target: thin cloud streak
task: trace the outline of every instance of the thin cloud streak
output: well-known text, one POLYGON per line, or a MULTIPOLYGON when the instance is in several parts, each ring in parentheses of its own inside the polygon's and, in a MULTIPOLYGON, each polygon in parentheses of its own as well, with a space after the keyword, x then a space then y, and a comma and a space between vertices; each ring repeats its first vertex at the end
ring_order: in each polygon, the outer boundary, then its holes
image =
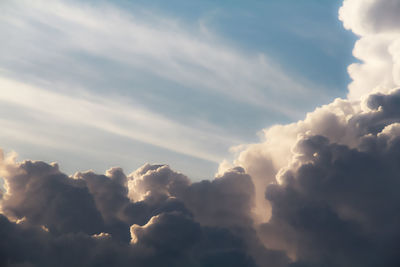
MULTIPOLYGON (((96 128, 103 131, 126 137, 183 154, 214 162, 219 162, 223 156, 218 152, 218 148, 225 147, 241 141, 225 136, 219 136, 204 130, 191 128, 177 123, 137 106, 110 99, 105 99, 88 94, 84 97, 68 96, 0 77, 0 101, 16 107, 13 112, 19 112, 24 119, 18 122, 26 128, 29 124, 34 127, 34 123, 26 123, 31 119, 44 121, 48 124, 62 122, 70 126, 70 131, 78 125, 96 128)), ((4 126, 4 121, 8 123, 6 119, 0 122, 4 126)))
MULTIPOLYGON (((1 56, 5 62, 15 63, 18 56, 19 62, 8 70, 31 64, 37 64, 51 71, 48 65, 64 69, 67 73, 77 69, 82 73, 95 77, 98 66, 91 66, 91 69, 83 68, 79 62, 74 62, 70 56, 74 53, 81 53, 115 62, 128 69, 144 71, 163 79, 177 83, 191 90, 218 92, 229 98, 252 105, 261 106, 290 117, 298 117, 298 111, 284 102, 277 104, 277 100, 287 98, 289 94, 294 97, 306 97, 311 93, 315 94, 310 84, 301 84, 290 77, 264 54, 255 54, 249 55, 236 50, 220 41, 217 36, 208 34, 204 35, 201 30, 185 29, 179 22, 169 19, 160 19, 135 17, 113 6, 107 5, 94 6, 73 2, 54 1, 50 2, 38 1, 32 2, 23 1, 16 3, 4 3, 7 10, 0 18, 4 26, 0 28, 4 32, 8 34, 4 50, 9 52, 1 56), (13 30, 19 31, 18 36, 12 34, 13 30), (24 44, 23 48, 18 46, 24 44)), ((55 78, 50 75, 45 78, 51 80, 55 78)))

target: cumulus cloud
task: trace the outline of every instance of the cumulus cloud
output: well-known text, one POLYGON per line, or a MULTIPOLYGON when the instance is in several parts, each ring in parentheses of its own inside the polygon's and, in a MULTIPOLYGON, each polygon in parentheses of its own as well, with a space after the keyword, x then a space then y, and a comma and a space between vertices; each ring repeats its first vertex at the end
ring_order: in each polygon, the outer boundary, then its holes
POLYGON ((352 31, 359 36, 352 54, 362 62, 351 64, 348 71, 353 81, 349 85, 348 99, 335 99, 332 103, 318 108, 312 112, 307 114, 305 119, 291 124, 283 125, 275 125, 262 131, 263 141, 259 143, 239 146, 236 159, 231 165, 226 163, 219 165, 222 173, 226 166, 242 166, 251 175, 256 186, 256 197, 258 217, 263 220, 268 220, 271 214, 270 202, 264 198, 265 187, 269 184, 279 182, 280 175, 287 167, 294 168, 299 156, 295 148, 296 143, 306 135, 321 135, 326 137, 331 141, 354 148, 358 145, 362 136, 370 133, 375 134, 379 133, 385 125, 398 121, 397 106, 397 98, 394 94, 390 96, 378 95, 370 96, 371 93, 377 93, 390 94, 394 88, 400 86, 398 77, 400 73, 399 64, 399 45, 400 29, 398 22, 399 5, 397 1, 385 0, 379 1, 345 0, 339 11, 339 19, 343 21, 344 27, 352 31), (391 101, 392 104, 382 104, 386 101, 391 101), (384 110, 378 106, 385 106, 384 110))
POLYGON ((82 181, 70 179, 64 174, 60 172, 56 164, 48 164, 41 162, 26 161, 19 164, 6 165, 3 174, 5 181, 7 191, 2 200, 2 211, 9 217, 15 219, 25 219, 35 225, 44 225, 52 232, 56 233, 81 232, 92 234, 99 232, 102 228, 103 222, 101 215, 95 207, 95 203, 86 186, 82 181))
POLYGON ((386 94, 380 93, 371 94, 362 101, 343 100, 339 99, 308 114, 305 120, 288 125, 275 126, 265 131, 266 142, 248 146, 238 157, 236 164, 243 166, 253 178, 255 184, 260 186, 258 192, 256 214, 266 222, 256 226, 259 236, 267 248, 285 251, 294 262, 294 266, 375 266, 379 265, 396 266, 400 263, 396 251, 399 233, 398 228, 399 220, 396 210, 398 210, 399 167, 400 121, 400 89, 396 89, 386 94))
POLYGON ((349 86, 349 94, 347 99, 338 99, 307 114, 306 119, 287 125, 275 125, 263 131, 263 142, 239 147, 235 150, 238 155, 232 164, 225 162, 220 166, 220 173, 227 166, 242 166, 251 177, 256 187, 256 206, 254 210, 258 221, 265 221, 257 226, 259 235, 267 247, 285 251, 293 261, 294 266, 398 266, 398 258, 394 252, 398 233, 395 229, 398 224, 398 219, 396 214, 397 202, 393 188, 398 188, 398 154, 400 94, 398 79, 398 44, 400 30, 398 22, 399 5, 397 1, 368 1, 346 0, 340 10, 340 19, 344 22, 344 26, 360 36, 354 48, 354 55, 362 61, 349 66, 349 73, 353 81, 349 86))
POLYGON ((356 42, 353 52, 354 56, 362 62, 350 65, 348 70, 350 75, 353 80, 349 87, 349 99, 356 99, 372 91, 387 92, 393 88, 400 85, 400 23, 398 15, 400 11, 400 3, 395 0, 373 0, 369 1, 359 0, 345 0, 339 12, 339 17, 343 22, 345 28, 351 30, 361 38, 356 42))
POLYGON ((377 134, 367 134, 360 138, 360 144, 356 149, 330 142, 326 137, 317 135, 306 137, 297 143, 297 151, 301 154, 300 165, 297 169, 288 169, 282 175, 282 184, 271 185, 267 189, 266 196, 272 204, 272 216, 270 222, 261 226, 262 231, 268 239, 269 233, 279 232, 282 239, 287 242, 286 246, 296 254, 297 260, 309 266, 375 266, 379 265, 392 266, 397 266, 400 260, 396 251, 399 234, 398 227, 400 221, 398 216, 399 202, 397 190, 400 184, 399 174, 399 153, 400 137, 395 130, 400 126, 396 123, 389 126, 390 130, 385 130, 377 134))
POLYGON ((193 183, 185 176, 172 170, 166 165, 145 165, 126 177, 121 168, 112 168, 102 176, 91 171, 75 173, 71 178, 62 173, 56 164, 49 164, 39 161, 16 162, 13 158, 3 157, 1 163, 1 174, 4 178, 6 189, 1 204, 3 214, 0 219, 2 227, 1 256, 2 266, 11 266, 22 264, 29 266, 69 266, 73 265, 90 266, 129 266, 133 265, 146 266, 218 266, 222 265, 235 266, 259 266, 271 261, 275 266, 285 266, 288 260, 284 253, 268 250, 264 247, 254 231, 250 212, 253 204, 254 188, 250 177, 240 168, 236 168, 213 180, 193 183))

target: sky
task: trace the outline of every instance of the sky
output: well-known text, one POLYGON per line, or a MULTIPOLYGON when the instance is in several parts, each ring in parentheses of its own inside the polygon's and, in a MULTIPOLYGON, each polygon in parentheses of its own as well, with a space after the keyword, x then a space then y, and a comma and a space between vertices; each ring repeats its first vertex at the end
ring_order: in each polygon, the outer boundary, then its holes
POLYGON ((89 1, 65 0, 43 1, 0 1, 0 175, 2 182, 0 193, 0 266, 11 267, 130 266, 167 267, 355 267, 399 267, 400 214, 400 0, 288 1, 120 1, 89 1))
POLYGON ((221 160, 232 160, 232 147, 259 141, 260 130, 276 123, 287 123, 296 121, 319 105, 327 104, 337 97, 345 97, 350 79, 345 67, 355 60, 351 53, 356 37, 344 28, 336 17, 341 1, 240 1, 75 1, 2 1, 0 18, 1 22, 0 81, 1 146, 4 150, 17 152, 20 159, 28 158, 49 161, 63 162, 62 169, 70 175, 79 170, 92 169, 102 173, 111 166, 120 166, 130 171, 146 163, 165 163, 197 180, 213 177, 221 160))

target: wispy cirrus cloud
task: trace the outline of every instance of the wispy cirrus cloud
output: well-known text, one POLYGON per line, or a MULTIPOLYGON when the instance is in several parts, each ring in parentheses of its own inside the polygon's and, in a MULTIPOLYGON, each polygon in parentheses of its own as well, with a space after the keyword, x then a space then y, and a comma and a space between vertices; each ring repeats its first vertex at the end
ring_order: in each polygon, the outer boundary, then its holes
POLYGON ((15 2, 7 1, 2 4, 5 11, 1 17, 4 41, 1 59, 4 67, 10 72, 28 70, 29 75, 34 75, 38 78, 52 80, 69 77, 76 83, 81 79, 99 80, 98 74, 113 76, 117 74, 104 73, 103 65, 111 63, 128 72, 149 74, 153 79, 160 79, 179 84, 189 90, 198 90, 220 94, 233 100, 264 107, 289 116, 294 116, 296 110, 284 102, 277 104, 275 100, 281 100, 293 93, 298 97, 307 97, 311 91, 306 83, 301 84, 293 79, 282 70, 264 54, 242 52, 225 43, 214 34, 204 33, 204 24, 200 27, 184 27, 179 21, 139 11, 137 15, 133 15, 115 6, 103 4, 97 6, 75 2, 55 1, 50 2, 40 1, 21 1, 15 2), (90 62, 90 58, 98 61, 90 62))
MULTIPOLYGON (((219 162, 223 155, 219 152, 222 148, 241 141, 226 136, 217 134, 217 129, 193 128, 175 122, 133 103, 125 103, 120 99, 105 99, 91 94, 79 95, 66 95, 59 92, 54 92, 0 77, 0 101, 3 105, 0 109, 5 113, 5 109, 14 111, 14 115, 0 122, 9 132, 11 128, 29 129, 33 130, 40 128, 44 125, 61 124, 63 128, 50 131, 51 127, 41 132, 39 137, 27 139, 34 143, 44 139, 43 145, 49 145, 54 146, 56 142, 49 141, 56 138, 65 139, 59 134, 68 129, 69 134, 76 127, 86 127, 93 128, 153 145, 183 154, 214 162, 219 162)), ((18 131, 21 139, 25 138, 24 131, 18 131)), ((61 141, 57 146, 63 146, 61 141)))

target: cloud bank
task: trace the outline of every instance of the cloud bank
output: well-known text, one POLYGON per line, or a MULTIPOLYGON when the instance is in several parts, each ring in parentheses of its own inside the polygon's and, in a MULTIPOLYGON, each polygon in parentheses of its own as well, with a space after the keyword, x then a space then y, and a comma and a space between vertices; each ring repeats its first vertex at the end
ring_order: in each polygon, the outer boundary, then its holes
POLYGON ((2 172, 7 190, 2 198, 1 233, 1 253, 0 262, 2 266, 14 266, 19 263, 29 266, 111 266, 221 266, 258 266, 267 260, 277 266, 285 266, 288 260, 284 253, 266 249, 261 243, 252 227, 251 210, 254 187, 249 176, 239 167, 231 170, 215 180, 193 183, 185 176, 172 170, 166 165, 146 165, 127 176, 118 168, 110 169, 104 176, 91 172, 77 173, 71 178, 61 172, 56 164, 49 164, 39 161, 25 161, 19 164, 11 158, 4 158, 1 163, 2 172))
POLYGON ((102 175, 90 171, 77 173, 70 177, 61 172, 57 164, 38 161, 16 162, 12 156, 2 157, 0 167, 6 190, 1 197, 0 238, 0 265, 5 266, 263 266, 283 267, 350 266, 399 266, 398 245, 400 237, 399 195, 400 181, 400 100, 398 57, 398 42, 400 6, 397 1, 386 0, 374 1, 345 0, 339 13, 344 26, 360 36, 353 53, 362 61, 349 67, 349 72, 353 80, 349 87, 349 99, 338 99, 307 114, 306 119, 287 125, 276 125, 264 130, 265 139, 262 143, 246 145, 237 148, 238 157, 233 163, 223 162, 216 179, 192 182, 184 175, 174 171, 166 165, 145 165, 127 176, 121 168, 112 168, 102 175))

